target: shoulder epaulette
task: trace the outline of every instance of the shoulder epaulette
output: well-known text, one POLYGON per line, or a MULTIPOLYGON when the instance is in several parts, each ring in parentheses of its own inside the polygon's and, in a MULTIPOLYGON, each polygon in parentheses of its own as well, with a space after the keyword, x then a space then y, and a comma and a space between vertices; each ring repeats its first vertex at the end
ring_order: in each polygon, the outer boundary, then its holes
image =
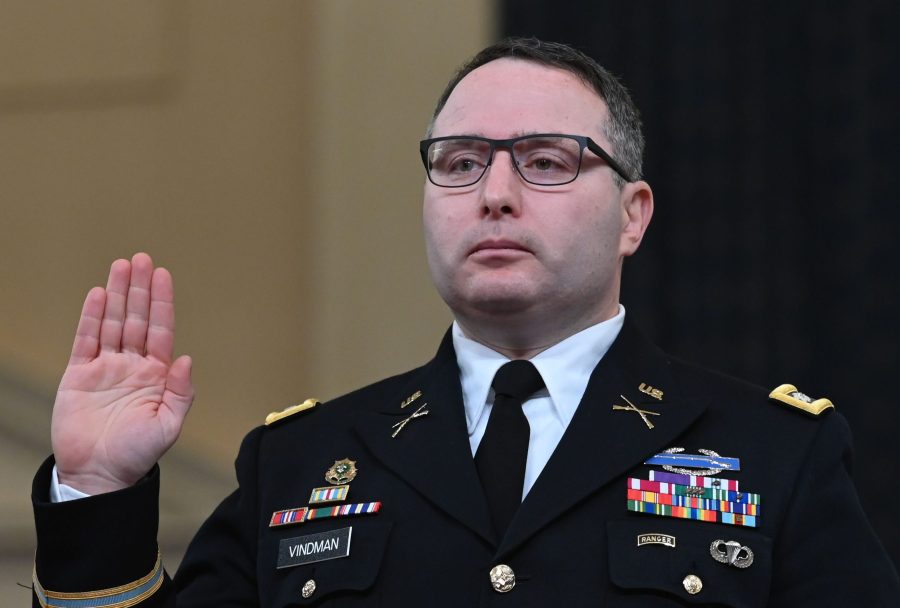
POLYGON ((280 411, 269 413, 266 417, 265 424, 268 425, 301 412, 315 408, 319 404, 318 400, 310 398, 299 404, 288 407, 280 411))
POLYGON ((829 399, 825 398, 813 399, 805 394, 797 390, 796 386, 789 384, 782 384, 773 390, 768 396, 772 399, 781 402, 815 416, 818 416, 827 410, 834 409, 834 405, 829 399))

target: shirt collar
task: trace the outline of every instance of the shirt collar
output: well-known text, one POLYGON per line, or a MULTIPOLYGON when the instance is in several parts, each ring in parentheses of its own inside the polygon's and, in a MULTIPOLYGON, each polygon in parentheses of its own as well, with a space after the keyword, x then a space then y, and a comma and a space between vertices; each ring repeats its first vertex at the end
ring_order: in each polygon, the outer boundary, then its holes
MULTIPOLYGON (((565 428, 571 421, 585 391, 592 372, 611 346, 623 326, 625 310, 620 303, 618 312, 614 317, 580 331, 540 353, 531 359, 544 380, 554 412, 565 428)), ((454 321, 452 328, 452 338, 458 364, 468 430, 471 435, 491 395, 491 383, 499 367, 510 360, 504 355, 465 336, 458 324, 454 321)))

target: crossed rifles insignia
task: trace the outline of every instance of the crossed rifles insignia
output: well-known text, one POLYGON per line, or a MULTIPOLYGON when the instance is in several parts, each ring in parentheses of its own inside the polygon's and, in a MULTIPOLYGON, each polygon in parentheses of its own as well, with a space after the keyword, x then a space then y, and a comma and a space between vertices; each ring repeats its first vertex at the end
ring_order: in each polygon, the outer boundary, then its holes
POLYGON ((647 425, 648 429, 653 429, 654 425, 647 416, 659 416, 661 413, 639 408, 623 395, 619 395, 628 405, 626 406, 615 404, 612 407, 613 410, 628 411, 632 411, 639 414, 644 423, 647 425))

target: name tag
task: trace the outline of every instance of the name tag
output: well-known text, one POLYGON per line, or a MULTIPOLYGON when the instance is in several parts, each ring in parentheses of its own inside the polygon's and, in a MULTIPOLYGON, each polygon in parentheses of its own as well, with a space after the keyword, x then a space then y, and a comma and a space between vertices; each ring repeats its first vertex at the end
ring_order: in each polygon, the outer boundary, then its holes
POLYGON ((278 569, 333 559, 341 558, 349 556, 352 526, 325 532, 280 540, 277 565, 278 569))

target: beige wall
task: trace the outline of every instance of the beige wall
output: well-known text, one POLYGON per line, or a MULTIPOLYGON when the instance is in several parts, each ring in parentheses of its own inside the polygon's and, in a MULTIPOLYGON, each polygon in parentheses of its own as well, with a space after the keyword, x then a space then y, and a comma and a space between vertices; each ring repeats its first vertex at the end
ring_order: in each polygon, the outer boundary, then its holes
MULTIPOLYGON (((49 398, 64 367, 83 296, 92 285, 103 283, 110 261, 145 249, 175 274, 179 325, 177 350, 194 355, 198 397, 174 457, 226 478, 240 437, 269 412, 310 396, 325 398, 419 363, 431 355, 450 317, 430 286, 423 255, 420 210, 423 175, 416 148, 435 100, 454 67, 492 37, 491 1, 476 0, 442 3, 407 0, 312 0, 285 2, 44 2, 4 1, 0 18, 0 286, 0 376, 43 398, 26 413, 19 398, 0 403, 1 432, 29 447, 27 462, 17 462, 3 480, 30 478, 36 454, 46 450, 49 398)), ((16 486, 3 508, 9 522, 0 561, 17 552, 28 524, 27 487, 16 486)), ((213 499, 201 496, 183 508, 190 508, 213 499)))

